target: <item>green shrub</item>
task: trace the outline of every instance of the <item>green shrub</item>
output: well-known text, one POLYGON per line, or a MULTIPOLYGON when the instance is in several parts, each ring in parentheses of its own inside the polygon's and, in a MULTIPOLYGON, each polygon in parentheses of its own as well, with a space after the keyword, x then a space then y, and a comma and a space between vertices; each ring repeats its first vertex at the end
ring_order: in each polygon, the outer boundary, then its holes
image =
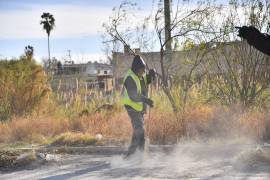
POLYGON ((47 79, 46 75, 41 66, 36 64, 34 60, 25 57, 21 57, 20 59, 16 60, 16 59, 8 61, 6 60, 1 60, 0 63, 0 120, 4 120, 8 119, 12 116, 19 116, 24 115, 31 112, 41 101, 48 93, 50 89, 47 85, 47 79))

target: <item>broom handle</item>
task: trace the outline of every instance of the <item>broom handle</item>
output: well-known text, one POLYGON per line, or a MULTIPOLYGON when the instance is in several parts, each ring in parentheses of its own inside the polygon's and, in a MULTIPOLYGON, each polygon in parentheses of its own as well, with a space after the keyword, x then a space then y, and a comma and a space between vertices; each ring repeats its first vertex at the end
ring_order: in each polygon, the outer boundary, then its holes
MULTIPOLYGON (((151 108, 149 108, 148 119, 147 135, 148 139, 149 137, 149 131, 150 133, 149 128, 149 123, 151 119, 151 108)), ((151 100, 152 96, 153 86, 152 88, 153 79, 154 78, 150 77, 151 78, 150 89, 150 95, 149 97, 151 100)))

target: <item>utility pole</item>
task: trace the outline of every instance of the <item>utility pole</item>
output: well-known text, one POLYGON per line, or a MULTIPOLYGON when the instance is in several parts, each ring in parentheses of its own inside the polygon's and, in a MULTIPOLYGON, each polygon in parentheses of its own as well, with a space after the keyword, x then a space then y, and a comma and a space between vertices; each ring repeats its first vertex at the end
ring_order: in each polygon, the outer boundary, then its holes
MULTIPOLYGON (((165 41, 168 41, 166 40, 171 39, 171 1, 173 0, 164 0, 164 9, 165 25, 165 41)), ((165 47, 167 52, 171 52, 172 49, 171 44, 171 40, 170 40, 166 43, 165 47)))
POLYGON ((71 61, 71 50, 67 50, 69 59, 70 63, 71 61))
POLYGON ((172 45, 171 36, 171 4, 172 0, 164 0, 164 14, 165 32, 165 43, 166 41, 165 48, 165 54, 164 59, 165 57, 164 66, 164 78, 166 82, 164 82, 166 87, 168 86, 169 82, 169 66, 171 62, 172 58, 172 50, 171 43, 172 45))

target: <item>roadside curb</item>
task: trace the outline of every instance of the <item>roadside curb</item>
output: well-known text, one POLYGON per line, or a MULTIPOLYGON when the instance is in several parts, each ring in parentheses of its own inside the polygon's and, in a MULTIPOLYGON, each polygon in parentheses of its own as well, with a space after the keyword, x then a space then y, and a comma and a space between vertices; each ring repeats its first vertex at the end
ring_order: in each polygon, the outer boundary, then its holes
MULTIPOLYGON (((63 153, 70 154, 92 154, 105 155, 109 155, 124 154, 128 151, 128 146, 46 146, 38 146, 40 147, 18 148, 15 150, 26 151, 33 151, 41 153, 48 153, 59 154, 63 153)), ((172 151, 175 146, 171 145, 151 145, 148 147, 146 147, 146 151, 155 152, 168 152, 172 151)))

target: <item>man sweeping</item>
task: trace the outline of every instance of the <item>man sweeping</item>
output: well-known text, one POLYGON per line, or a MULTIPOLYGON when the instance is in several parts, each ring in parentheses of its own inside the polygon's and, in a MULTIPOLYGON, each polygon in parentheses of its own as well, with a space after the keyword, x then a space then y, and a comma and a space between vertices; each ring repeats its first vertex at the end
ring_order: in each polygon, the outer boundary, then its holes
POLYGON ((148 74, 145 75, 146 65, 143 59, 138 55, 136 55, 133 60, 131 68, 128 70, 126 75, 124 79, 123 93, 123 103, 131 120, 132 128, 133 126, 133 133, 131 143, 129 147, 128 151, 126 155, 126 158, 133 154, 137 149, 143 151, 145 143, 144 130, 144 115, 146 111, 146 104, 152 108, 154 103, 148 96, 148 86, 155 78, 155 70, 151 69, 148 74))

